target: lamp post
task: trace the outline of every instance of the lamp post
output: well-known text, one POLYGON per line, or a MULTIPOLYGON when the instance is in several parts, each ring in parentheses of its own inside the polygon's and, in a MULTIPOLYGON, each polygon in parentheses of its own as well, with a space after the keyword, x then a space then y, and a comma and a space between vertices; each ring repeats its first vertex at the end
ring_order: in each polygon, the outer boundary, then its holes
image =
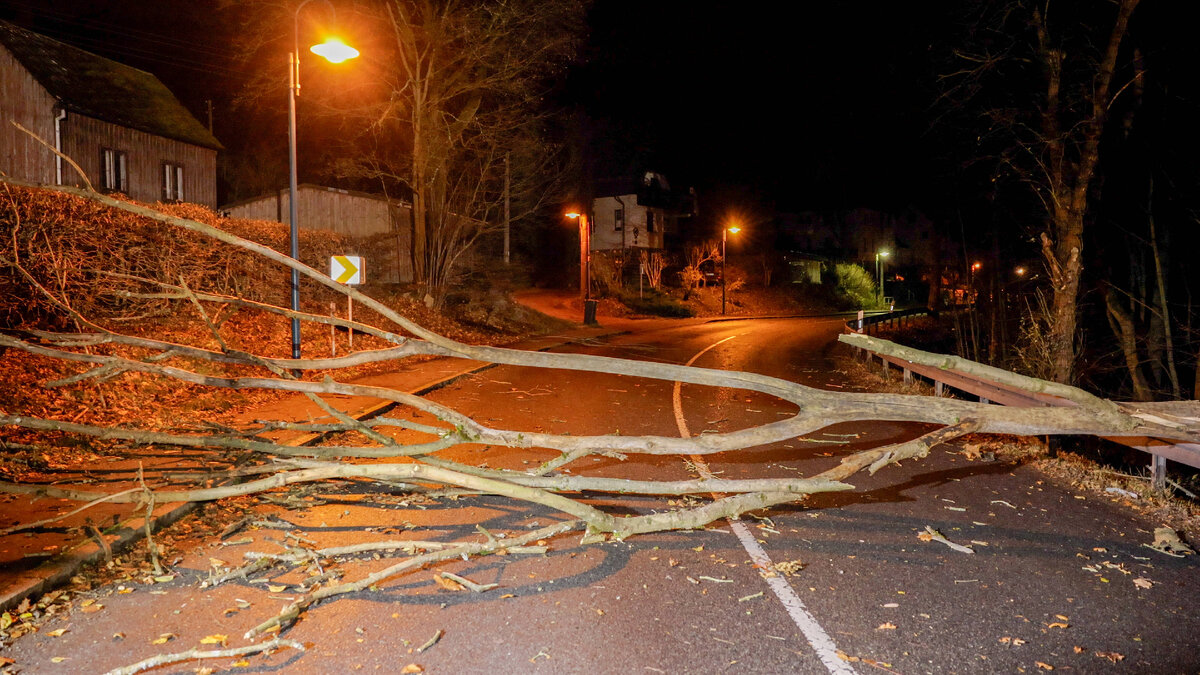
POLYGON ((885 296, 884 291, 883 268, 883 260, 887 258, 889 254, 888 250, 876 251, 875 257, 878 285, 879 301, 882 305, 885 296))
MULTIPOLYGON (((303 0, 296 8, 294 15, 294 35, 293 50, 289 55, 289 111, 288 115, 289 165, 289 217, 290 257, 299 261, 298 228, 297 180, 296 101, 299 94, 299 17, 301 9, 313 0, 303 0)), ((312 46, 310 50, 333 63, 338 63, 357 57, 359 52, 335 38, 329 38, 324 43, 312 46)), ((292 359, 300 359, 300 319, 294 316, 291 323, 292 359)), ((299 271, 293 268, 291 272, 291 308, 294 313, 299 312, 299 271)), ((333 5, 325 0, 332 10, 333 5)))
POLYGON ((741 228, 736 225, 722 228, 722 260, 721 265, 722 287, 722 315, 726 315, 726 257, 727 237, 728 233, 735 233, 739 232, 741 228))
POLYGON ((580 245, 580 296, 584 303, 584 323, 595 323, 594 311, 588 312, 591 305, 590 288, 590 230, 586 213, 582 209, 578 211, 572 211, 565 214, 569 218, 578 220, 580 245))

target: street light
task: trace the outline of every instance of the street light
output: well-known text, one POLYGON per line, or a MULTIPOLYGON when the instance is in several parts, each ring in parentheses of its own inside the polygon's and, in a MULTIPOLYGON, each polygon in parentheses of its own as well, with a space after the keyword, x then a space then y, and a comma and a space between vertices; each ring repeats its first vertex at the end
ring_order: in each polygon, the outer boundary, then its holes
POLYGON ((878 284, 879 301, 882 305, 885 296, 884 291, 883 268, 882 261, 888 257, 890 251, 884 250, 876 252, 875 257, 876 268, 878 284))
POLYGON ((735 226, 726 227, 722 229, 722 261, 721 265, 722 287, 722 315, 726 314, 726 251, 727 237, 728 233, 738 233, 741 228, 735 225, 735 226))
POLYGON ((580 210, 568 212, 565 216, 572 219, 578 219, 580 243, 580 296, 584 303, 584 323, 590 324, 595 322, 595 314, 590 295, 590 230, 587 215, 580 210))
MULTIPOLYGON (((302 8, 313 0, 303 0, 296 8, 294 15, 294 39, 293 50, 289 55, 289 137, 289 179, 290 257, 299 261, 298 228, 296 127, 296 100, 299 94, 299 15, 302 8)), ((359 52, 336 38, 328 38, 325 43, 312 46, 310 51, 334 63, 338 63, 357 57, 359 52)), ((294 315, 291 324, 292 348, 292 359, 300 359, 300 319, 294 315)), ((299 312, 299 271, 292 268, 291 277, 291 309, 295 313, 299 312)), ((334 5, 325 0, 332 10, 334 5)))

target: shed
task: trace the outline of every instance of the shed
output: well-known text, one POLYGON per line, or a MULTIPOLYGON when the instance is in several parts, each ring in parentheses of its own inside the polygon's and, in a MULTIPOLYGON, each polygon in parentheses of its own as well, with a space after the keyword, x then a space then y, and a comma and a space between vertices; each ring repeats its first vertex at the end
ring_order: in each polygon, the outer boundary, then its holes
MULTIPOLYGON (((303 229, 329 230, 348 236, 359 250, 345 253, 363 255, 366 259, 369 280, 390 283, 409 283, 413 279, 411 254, 412 226, 411 204, 379 195, 304 183, 297 186, 298 226, 303 229)), ((277 192, 234 202, 221 207, 220 212, 230 217, 272 221, 290 224, 290 197, 287 188, 277 192)))

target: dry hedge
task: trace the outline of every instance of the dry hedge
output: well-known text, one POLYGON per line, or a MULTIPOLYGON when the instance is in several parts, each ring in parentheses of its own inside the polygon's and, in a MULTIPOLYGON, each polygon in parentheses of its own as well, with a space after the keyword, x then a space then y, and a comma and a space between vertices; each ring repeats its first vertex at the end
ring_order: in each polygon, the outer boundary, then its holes
MULTIPOLYGON (((130 298, 121 292, 152 293, 163 291, 154 281, 177 286, 182 282, 193 290, 232 295, 283 306, 289 304, 290 272, 247 251, 236 249, 193 233, 83 199, 51 191, 3 185, 0 194, 0 328, 58 328, 71 324, 68 307, 93 320, 125 321, 169 314, 178 305, 161 298, 130 298)), ((159 204, 154 207, 172 215, 197 220, 282 252, 288 251, 288 228, 281 223, 224 218, 204 207, 192 204, 159 204)), ((321 270, 330 256, 346 251, 346 238, 334 232, 309 230, 300 233, 300 258, 307 264, 321 270)), ((333 296, 328 290, 306 285, 301 298, 312 308, 324 307, 333 296)))

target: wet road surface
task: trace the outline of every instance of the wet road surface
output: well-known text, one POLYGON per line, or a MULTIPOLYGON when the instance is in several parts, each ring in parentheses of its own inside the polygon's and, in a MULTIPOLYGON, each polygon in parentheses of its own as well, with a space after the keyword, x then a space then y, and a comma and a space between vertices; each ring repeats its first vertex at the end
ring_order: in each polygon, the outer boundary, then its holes
MULTIPOLYGON (((815 496, 801 506, 779 507, 740 521, 761 552, 790 573, 765 570, 725 520, 699 531, 638 536, 626 542, 578 547, 578 535, 559 536, 546 556, 492 556, 438 567, 499 588, 483 593, 451 592, 433 582, 434 568, 392 579, 377 590, 321 604, 284 634, 311 646, 307 652, 250 657, 235 672, 395 672, 414 663, 431 673, 807 673, 846 672, 953 673, 1056 671, 1142 673, 1196 672, 1200 662, 1199 578, 1195 558, 1174 559, 1146 549, 1155 526, 1102 499, 1054 486, 1034 469, 1001 461, 972 461, 942 446, 923 460, 852 478, 856 491, 815 496), (928 526, 975 551, 968 555, 917 537, 928 526), (783 580, 800 609, 771 586, 783 580), (415 651, 439 630, 444 632, 435 646, 415 651)), ((249 545, 198 550, 179 563, 177 581, 147 586, 131 583, 132 592, 96 591, 100 612, 80 613, 17 642, 8 654, 27 672, 99 672, 162 652, 186 650, 208 634, 228 634, 230 646, 243 644, 239 635, 294 598, 301 572, 275 575, 269 584, 235 581, 203 593, 195 587, 217 561, 237 561, 244 550, 278 550, 287 540, 282 530, 255 529, 249 545), (175 635, 165 646, 150 643, 163 632, 175 635)), ((680 434, 731 430, 781 419, 795 408, 763 394, 682 385, 675 410, 672 383, 617 376, 497 367, 475 374, 429 395, 494 426, 572 434, 680 434)), ((830 357, 837 320, 724 321, 624 335, 577 348, 587 353, 759 372, 821 388, 856 390, 830 357)), ((420 505, 356 485, 312 494, 325 504, 302 510, 273 510, 301 536, 326 547, 415 530, 421 539, 477 538, 476 523, 493 532, 520 531, 550 524, 561 517, 538 507, 487 497, 420 505)), ((724 478, 802 476, 828 469, 847 453, 918 436, 920 425, 876 423, 838 425, 790 442, 702 458, 709 471, 724 478)), ((589 458, 571 468, 577 474, 672 480, 696 477, 700 467, 688 457, 589 458)), ((552 453, 467 447, 447 453, 455 459, 511 468, 537 465, 552 453)), ((593 502, 621 512, 648 512, 660 503, 640 498, 598 498, 593 502)), ((348 581, 387 563, 367 558, 343 567, 348 581)), ((229 659, 165 667, 155 672, 188 673, 201 666, 230 667, 229 659)))

